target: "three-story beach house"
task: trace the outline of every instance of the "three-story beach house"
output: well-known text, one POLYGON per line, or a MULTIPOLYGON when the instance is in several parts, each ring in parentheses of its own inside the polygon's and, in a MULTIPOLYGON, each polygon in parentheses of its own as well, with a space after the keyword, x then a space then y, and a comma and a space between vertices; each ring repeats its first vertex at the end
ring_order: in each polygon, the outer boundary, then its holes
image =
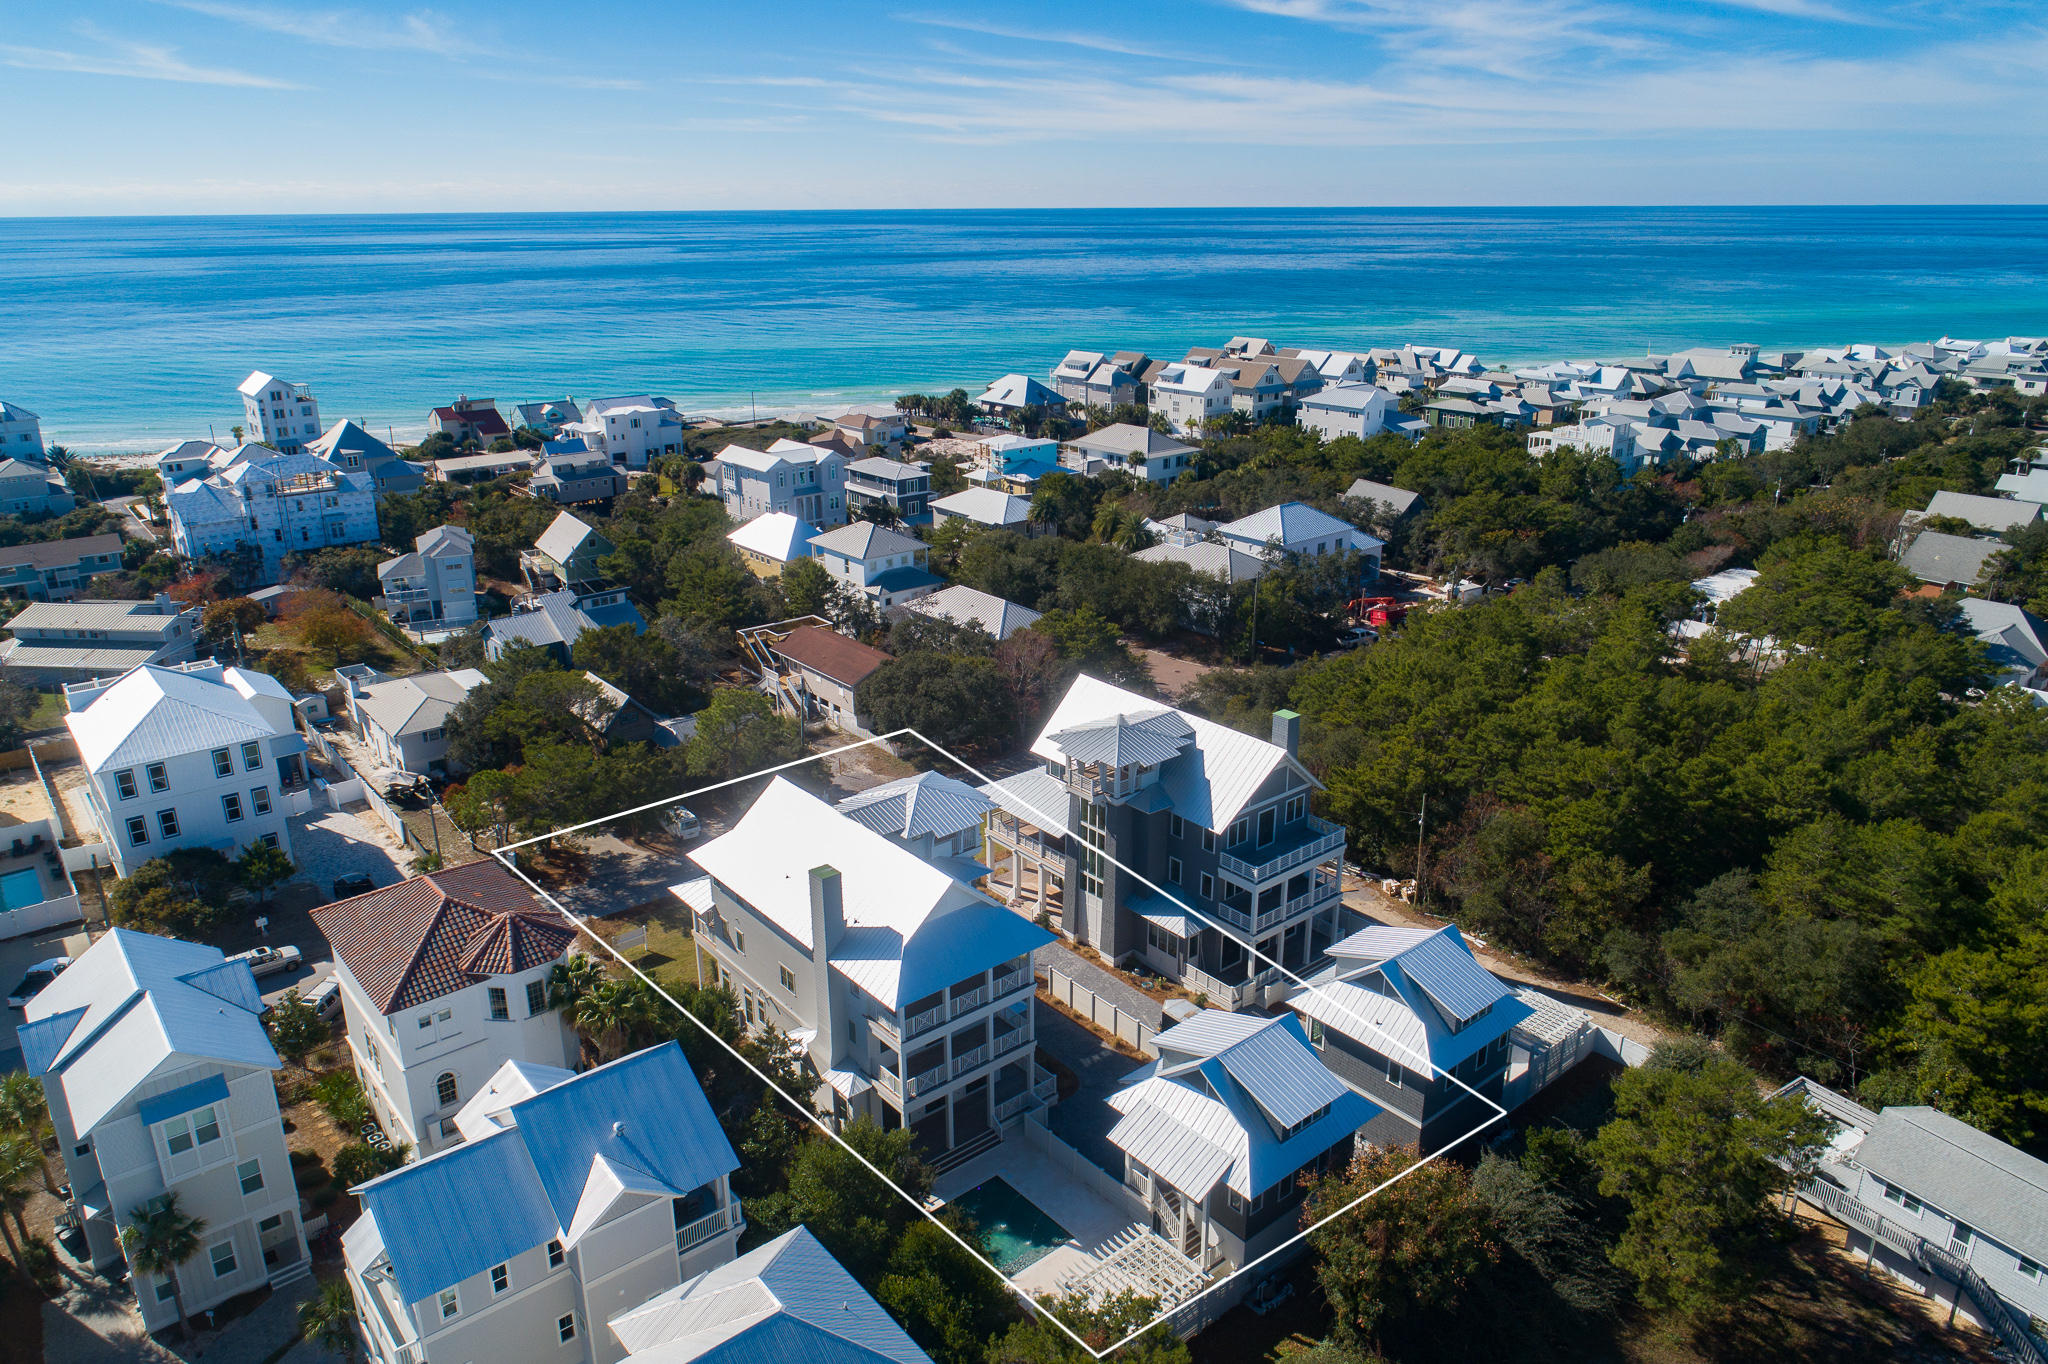
POLYGON ((1270 743, 1084 675, 1077 678, 1030 749, 1045 766, 982 788, 1002 808, 989 817, 987 847, 991 889, 1025 913, 1048 912, 1064 936, 1092 946, 1107 960, 1163 975, 1229 1009, 1270 1002, 1285 994, 1287 970, 1304 974, 1344 931, 1340 875, 1345 831, 1308 812, 1317 782, 1298 759, 1299 716, 1277 711, 1270 743))
POLYGON ((282 454, 296 454, 321 433, 317 402, 308 387, 277 378, 261 370, 252 372, 237 388, 244 407, 247 440, 268 446, 282 454))
POLYGON ((908 1126, 934 1156, 995 1142, 999 1128, 1052 1101, 1053 1079, 1035 1065, 1032 953, 1053 936, 903 846, 784 779, 777 777, 730 832, 693 850, 692 859, 707 875, 674 888, 695 915, 697 941, 741 1001, 750 1026, 779 1028, 801 1044, 822 1083, 815 1098, 841 1125, 866 1115, 889 1129, 908 1126))
POLYGON ((607 1322, 732 1259, 744 1223, 728 1182, 737 1160, 678 1044, 671 1041, 585 1072, 508 1063, 463 1118, 470 1135, 462 1144, 357 1187, 364 1213, 342 1237, 342 1247, 363 1341, 378 1364, 544 1364, 611 1364, 627 1353, 607 1322))
POLYGON ((272 1075, 280 1062, 263 1027, 257 984, 246 961, 227 960, 218 948, 115 927, 29 1002, 18 1036, 24 1069, 42 1080, 52 1126, 91 1263, 102 1271, 123 1263, 119 1229, 173 1195, 179 1212, 204 1222, 197 1254, 169 1274, 135 1272, 131 1282, 143 1325, 154 1332, 175 1323, 180 1298, 188 1315, 309 1272, 310 1263, 272 1075))

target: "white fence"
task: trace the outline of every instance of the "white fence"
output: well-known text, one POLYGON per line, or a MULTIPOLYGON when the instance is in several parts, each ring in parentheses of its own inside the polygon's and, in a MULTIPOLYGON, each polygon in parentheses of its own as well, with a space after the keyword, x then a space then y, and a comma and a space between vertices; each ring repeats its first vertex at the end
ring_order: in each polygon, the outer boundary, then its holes
POLYGON ((0 911, 0 941, 38 932, 64 924, 79 921, 81 917, 79 896, 75 893, 12 910, 0 911))
POLYGON ((1081 1185, 1138 1224, 1149 1224, 1149 1211, 1134 1191, 1090 1160, 1047 1128, 1038 1112, 1026 1115, 1017 1134, 1026 1147, 1038 1153, 1070 1180, 1081 1185))
POLYGON ((1048 992, 1055 1001, 1134 1047, 1149 1058, 1158 1054, 1151 1040, 1157 1033, 1154 1028, 1097 995, 1056 969, 1041 967, 1048 992))

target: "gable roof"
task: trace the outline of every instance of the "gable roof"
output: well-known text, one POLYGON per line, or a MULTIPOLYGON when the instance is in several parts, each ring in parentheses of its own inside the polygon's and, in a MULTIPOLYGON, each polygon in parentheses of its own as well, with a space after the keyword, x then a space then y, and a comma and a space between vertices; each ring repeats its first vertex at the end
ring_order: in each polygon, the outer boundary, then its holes
POLYGON ((909 840, 928 835, 947 837, 977 825, 995 805, 988 797, 959 780, 934 772, 926 772, 875 787, 838 801, 835 808, 849 818, 882 835, 909 840))
POLYGON ((579 518, 565 511, 559 513, 535 541, 535 548, 557 563, 566 563, 587 546, 601 545, 607 554, 612 548, 610 542, 579 518))
POLYGON ((0 569, 23 565, 42 568, 75 564, 80 558, 112 555, 119 558, 124 542, 119 534, 107 533, 58 540, 37 542, 0 548, 0 569))
POLYGON ((1932 1206, 2039 1263, 2048 1263, 2048 1165, 1952 1116, 1926 1106, 1894 1106, 1883 1109, 1855 1152, 1856 1161, 1872 1174, 1911 1193, 1932 1206))
POLYGON ((1448 1070, 1530 1016, 1532 1008, 1476 962, 1457 927, 1448 925, 1436 930, 1393 926, 1371 926, 1329 947, 1333 964, 1310 979, 1309 988, 1288 1000, 1290 1007, 1419 1071, 1448 1070), (1483 1026, 1472 1026, 1481 1013, 1487 1018, 1483 1026))
POLYGON ((1103 455, 1119 462, 1127 455, 1135 451, 1148 456, 1196 453, 1194 448, 1147 427, 1129 423, 1116 423, 1066 442, 1066 447, 1103 455))
POLYGON ((775 654, 849 687, 855 687, 891 658, 888 654, 821 626, 799 626, 781 641, 770 646, 775 654))
POLYGON ((925 544, 915 538, 868 521, 853 521, 813 538, 810 542, 813 554, 827 552, 857 560, 921 551, 925 544))
POLYGON ((1027 628, 1043 617, 1041 613, 977 589, 961 585, 953 585, 904 605, 904 610, 951 621, 957 624, 978 626, 999 643, 1017 631, 1027 628))
POLYGON ((116 927, 111 929, 29 1002, 17 1037, 27 1072, 61 1088, 76 1131, 89 1132, 173 1056, 232 1065, 274 1070, 280 1063, 260 1021, 261 1001, 247 962, 229 962, 218 948, 116 927))
POLYGON ((416 552, 429 557, 445 554, 472 554, 474 549, 474 540, 471 532, 464 528, 447 524, 443 524, 432 528, 415 538, 416 552))
POLYGON ((1218 533, 1226 538, 1261 545, 1277 538, 1286 547, 1324 536, 1349 537, 1349 542, 1368 550, 1380 547, 1384 543, 1347 522, 1300 502, 1286 502, 1219 526, 1218 533))
POLYGON ((611 1318, 609 1327, 632 1359, 671 1364, 766 1364, 770 1361, 802 1361, 806 1364, 929 1364, 929 1358, 801 1224, 776 1239, 611 1318))
POLYGON ((826 864, 839 871, 845 933, 828 958, 840 974, 889 1008, 941 989, 977 969, 1019 956, 1052 941, 1052 935, 783 778, 777 776, 729 832, 693 850, 690 860, 807 952, 813 951, 809 871, 826 864))
POLYGON ((1420 494, 1363 478, 1359 478, 1352 483, 1344 495, 1349 498, 1389 504, 1396 516, 1404 516, 1414 509, 1420 500, 1420 494))
POLYGON ((476 669, 459 669, 418 674, 374 683, 364 688, 353 704, 388 734, 400 736, 442 726, 451 712, 472 690, 489 680, 476 669))
POLYGON ((375 437, 354 421, 343 419, 335 422, 325 432, 306 444, 306 449, 324 458, 335 460, 340 453, 355 453, 369 466, 401 460, 399 454, 385 442, 375 437))
POLYGON ((543 902, 496 861, 487 860, 433 873, 313 910, 311 915, 378 1010, 389 1015, 465 987, 486 976, 528 971, 560 958, 575 940, 576 929, 561 913, 543 902))
POLYGON ((1922 531, 1899 557, 1901 565, 1923 582, 1945 585, 1951 583, 1973 585, 1981 578, 1987 559, 2008 547, 1998 540, 1958 536, 1939 532, 1922 531))
POLYGON ((1936 491, 1925 510, 1925 515, 1957 518, 1968 522, 1979 530, 1995 534, 2029 524, 2041 517, 2042 507, 2040 503, 2008 498, 1983 496, 1949 491, 1936 491))
POLYGON ((268 692, 277 685, 268 677, 234 668, 223 669, 217 679, 206 674, 211 670, 186 671, 143 663, 97 695, 88 706, 65 717, 87 770, 94 772, 273 737, 280 733, 249 700, 258 691, 268 692), (259 677, 268 687, 253 684, 259 677))
POLYGON ((1120 1115, 1108 1134, 1112 1143, 1186 1195, 1204 1200, 1219 1182, 1246 1200, 1268 1189, 1369 1121, 1381 1110, 1338 1080, 1314 1055, 1298 1017, 1269 1018, 1210 1009, 1155 1036, 1160 1059, 1138 1071, 1108 1101, 1120 1115), (1291 1136, 1280 1135, 1295 1124, 1306 1124, 1291 1136))
POLYGON ((1986 645, 1992 663, 2002 670, 2022 669, 2030 672, 2048 663, 2048 624, 2020 606, 1968 597, 1959 604, 1964 622, 1980 642, 1986 645))
POLYGON ((551 1239, 569 1241, 591 1189, 610 1206, 624 1196, 679 1197, 739 1168, 734 1155, 677 1043, 670 1041, 542 1088, 504 1110, 510 1126, 401 1168, 356 1188, 406 1302, 418 1302, 551 1239))
POLYGON ((981 404, 1015 408, 1030 406, 1061 407, 1066 402, 1057 393, 1038 381, 1022 374, 1013 373, 1000 378, 990 385, 977 400, 981 404))
POLYGON ((1252 580, 1262 575, 1269 565, 1262 556, 1248 552, 1238 546, 1202 541, 1183 544, 1169 542, 1151 546, 1136 553, 1133 557, 1148 562, 1167 562, 1184 564, 1193 572, 1235 583, 1252 580))
MULTIPOLYGON (((1177 709, 1172 713, 1191 730, 1192 740, 1179 759, 1162 769, 1160 780, 1178 815, 1215 833, 1224 831, 1255 792, 1277 771, 1288 766, 1308 785, 1321 787, 1310 772, 1282 747, 1177 709)), ((1093 728, 1116 717, 1146 719, 1170 708, 1084 673, 1076 678, 1030 749, 1033 754, 1062 763, 1067 756, 1055 737, 1063 731, 1093 728)))

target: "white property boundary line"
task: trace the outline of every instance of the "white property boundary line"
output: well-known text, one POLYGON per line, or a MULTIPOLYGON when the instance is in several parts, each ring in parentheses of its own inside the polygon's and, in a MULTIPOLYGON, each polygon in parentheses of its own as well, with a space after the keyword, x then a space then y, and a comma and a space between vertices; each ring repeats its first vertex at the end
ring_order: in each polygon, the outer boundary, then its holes
MULTIPOLYGON (((1055 1314, 1044 1310, 1033 1297, 907 1191, 873 1165, 831 1128, 811 1102, 790 1095, 601 936, 589 930, 588 917, 571 911, 524 872, 510 855, 518 850, 809 763, 901 737, 911 737, 987 785, 1002 785, 912 728, 904 728, 783 763, 497 848, 491 855, 591 939, 816 1127, 986 1268, 1035 1315, 1048 1319, 1094 1359, 1104 1359, 1184 1308, 1221 1289, 1488 1128, 1508 1115, 1506 1109, 1425 1057, 1419 1058, 1431 1073, 1464 1090, 1493 1111, 1475 1127, 1191 1297, 1100 1350, 1093 1348, 1055 1314)), ((1255 960, 1264 962, 1412 1059, 1416 1053, 1383 1029, 1283 965, 1265 956, 1258 947, 1104 851, 1104 860, 1244 947, 1255 960)), ((1044 815, 1044 820, 1064 828, 1066 818, 1044 815)))

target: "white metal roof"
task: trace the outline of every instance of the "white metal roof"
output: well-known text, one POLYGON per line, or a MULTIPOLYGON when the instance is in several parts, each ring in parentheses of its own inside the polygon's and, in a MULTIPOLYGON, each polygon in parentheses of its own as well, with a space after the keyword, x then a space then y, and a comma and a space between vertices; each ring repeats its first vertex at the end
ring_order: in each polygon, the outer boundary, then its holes
POLYGON ((19 1040, 28 1071, 61 1088, 75 1128, 87 1133, 173 1057, 218 1061, 228 1065, 273 1069, 280 1063, 259 1019, 260 999, 247 962, 228 962, 218 948, 117 928, 112 929, 28 1004, 19 1040))
POLYGON ((988 488, 971 488, 934 500, 931 505, 934 510, 948 516, 957 516, 989 526, 1008 527, 1023 525, 1029 519, 1030 499, 988 488))
MULTIPOLYGON (((1174 712, 1194 730, 1193 745, 1161 771, 1161 781, 1178 815, 1218 833, 1224 830, 1264 782, 1283 766, 1291 766, 1305 782, 1318 785, 1311 773, 1281 747, 1185 711, 1174 712)), ((1031 747, 1032 754, 1063 763, 1067 758, 1051 735, 1099 724, 1119 716, 1142 718, 1159 715, 1161 704, 1083 673, 1077 677, 1031 747)))
POLYGON ((488 681, 483 673, 473 668, 419 674, 371 684, 355 700, 355 705, 389 735, 402 736, 442 726, 451 712, 472 690, 488 681))
POLYGON ((975 588, 957 584, 907 604, 905 610, 952 621, 957 624, 978 626, 1000 643, 1018 630, 1027 628, 1041 619, 1042 613, 975 588))
POLYGON ((978 826, 993 805, 990 798, 957 779, 934 772, 926 772, 869 789, 836 802, 838 811, 882 835, 911 840, 927 835, 947 837, 978 826))
POLYGON ((730 532, 727 537, 736 547, 758 553, 781 562, 807 557, 809 542, 819 534, 817 528, 807 521, 786 512, 775 512, 756 517, 730 532))
POLYGON ((291 702, 290 694, 266 675, 228 667, 217 681, 205 674, 146 664, 136 668, 100 694, 85 708, 65 716, 84 764, 91 773, 274 736, 279 733, 248 698, 259 692, 291 702))

